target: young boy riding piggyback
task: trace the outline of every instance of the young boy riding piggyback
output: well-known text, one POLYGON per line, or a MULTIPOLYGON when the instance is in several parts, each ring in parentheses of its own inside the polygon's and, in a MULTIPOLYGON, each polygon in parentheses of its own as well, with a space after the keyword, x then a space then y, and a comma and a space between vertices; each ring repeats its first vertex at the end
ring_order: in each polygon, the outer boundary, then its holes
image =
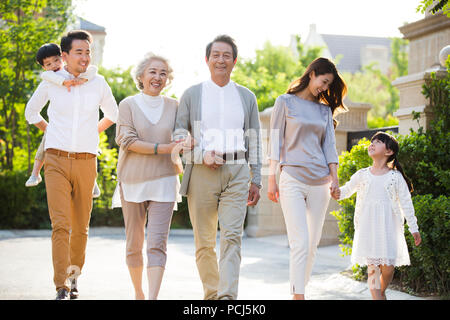
MULTIPOLYGON (((69 92, 72 86, 81 85, 94 78, 97 72, 97 67, 92 65, 89 66, 85 73, 81 73, 79 77, 72 79, 66 79, 55 72, 58 71, 64 66, 61 55, 61 50, 58 44, 48 43, 40 47, 36 55, 36 59, 45 71, 41 73, 41 78, 45 81, 47 81, 57 85, 66 87, 69 92)), ((32 187, 38 185, 42 180, 40 172, 44 163, 45 127, 44 130, 44 135, 36 153, 32 173, 31 175, 24 185, 27 187, 32 187)), ((100 196, 100 190, 96 182, 95 183, 93 193, 93 197, 96 198, 100 196)))

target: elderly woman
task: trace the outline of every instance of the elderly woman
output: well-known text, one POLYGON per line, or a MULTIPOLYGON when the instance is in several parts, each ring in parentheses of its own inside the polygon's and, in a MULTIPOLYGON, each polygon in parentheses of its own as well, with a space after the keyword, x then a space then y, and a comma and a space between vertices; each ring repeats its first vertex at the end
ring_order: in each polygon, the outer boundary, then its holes
POLYGON ((148 216, 147 231, 147 270, 149 290, 149 299, 156 299, 160 288, 166 262, 166 251, 168 235, 172 214, 177 202, 182 201, 179 192, 180 183, 178 175, 183 171, 177 147, 181 147, 178 142, 172 141, 171 135, 174 128, 178 102, 174 99, 159 95, 172 78, 172 70, 165 58, 149 53, 144 58, 135 68, 133 76, 140 93, 126 98, 119 103, 119 115, 116 128, 116 141, 120 148, 117 168, 118 182, 113 203, 113 207, 117 206, 119 195, 125 224, 126 238, 126 261, 134 288, 136 300, 145 298, 142 288, 143 258, 142 252, 145 236, 145 225, 148 216))

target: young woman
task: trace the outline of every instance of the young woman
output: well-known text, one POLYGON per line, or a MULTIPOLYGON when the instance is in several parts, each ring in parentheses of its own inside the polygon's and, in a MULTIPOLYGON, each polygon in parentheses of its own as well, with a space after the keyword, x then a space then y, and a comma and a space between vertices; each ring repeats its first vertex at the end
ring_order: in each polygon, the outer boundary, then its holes
POLYGON ((372 138, 367 152, 373 161, 372 166, 357 171, 343 187, 332 196, 337 199, 344 199, 349 197, 357 191, 354 219, 355 229, 351 260, 352 264, 368 265, 368 284, 373 300, 386 299, 385 291, 392 279, 395 266, 409 265, 410 261, 406 241, 404 235, 404 219, 406 218, 410 231, 414 238, 416 246, 420 244, 421 239, 410 194, 413 189, 411 182, 405 175, 401 166, 397 159, 399 148, 398 143, 394 137, 384 132, 377 132, 372 138))
POLYGON ((334 194, 339 187, 337 172, 338 157, 335 145, 334 122, 333 116, 340 110, 347 111, 342 101, 346 91, 346 85, 339 75, 334 64, 326 58, 317 58, 307 68, 304 74, 298 79, 292 82, 286 93, 277 98, 271 117, 270 128, 270 146, 269 150, 270 168, 268 184, 268 198, 277 203, 279 198, 285 220, 290 249, 290 279, 291 293, 294 299, 304 299, 305 287, 311 274, 315 255, 321 236, 323 224, 330 197, 330 191, 334 194), (278 189, 276 178, 276 173, 278 166, 281 171, 278 189))

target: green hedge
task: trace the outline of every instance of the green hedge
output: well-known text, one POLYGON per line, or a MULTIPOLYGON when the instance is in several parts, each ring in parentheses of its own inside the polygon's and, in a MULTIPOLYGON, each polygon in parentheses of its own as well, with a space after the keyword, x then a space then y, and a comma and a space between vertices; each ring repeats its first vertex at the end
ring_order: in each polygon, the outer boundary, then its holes
POLYGON ((405 232, 407 242, 410 254, 411 266, 405 267, 400 267, 398 277, 401 284, 407 288, 411 288, 413 292, 424 293, 434 293, 445 297, 449 297, 450 254, 449 250, 450 238, 450 198, 446 196, 442 195, 436 198, 429 194, 427 195, 418 195, 413 197, 413 201, 423 243, 416 247, 412 236, 409 232, 405 232))
MULTIPOLYGON (((6 171, 0 173, 0 216, 0 229, 51 229, 51 223, 49 218, 45 187, 45 175, 41 172, 43 180, 37 187, 25 187, 25 183, 28 178, 28 173, 19 171, 6 171)), ((124 225, 121 208, 110 209, 111 197, 116 183, 111 179, 102 179, 100 175, 97 181, 102 192, 101 197, 93 200, 90 227, 101 226, 111 226, 115 227, 124 225)), ((192 228, 189 219, 187 204, 187 200, 183 196, 183 202, 178 203, 178 211, 174 211, 171 228, 192 228)))
MULTIPOLYGON (((51 228, 51 223, 49 218, 45 188, 45 179, 44 170, 40 171, 43 181, 36 187, 25 187, 25 183, 29 175, 25 172, 27 166, 24 164, 13 171, 0 172, 0 198, 2 205, 0 208, 0 229, 47 229, 51 228)), ((97 182, 101 192, 101 196, 93 201, 93 208, 91 214, 90 226, 124 226, 124 223, 121 208, 110 209, 111 201, 116 185, 116 172, 118 153, 116 148, 109 148, 106 135, 103 131, 100 135, 99 147, 102 151, 98 158, 98 173, 97 182)), ((171 228, 191 228, 187 206, 187 200, 183 196, 183 202, 178 204, 178 210, 174 212, 171 228)))
POLYGON ((26 229, 30 228, 39 229, 43 229, 50 228, 50 221, 48 215, 45 188, 44 183, 40 183, 38 186, 30 188, 25 187, 25 182, 28 178, 27 172, 20 172, 6 171, 0 173, 0 229, 26 229))

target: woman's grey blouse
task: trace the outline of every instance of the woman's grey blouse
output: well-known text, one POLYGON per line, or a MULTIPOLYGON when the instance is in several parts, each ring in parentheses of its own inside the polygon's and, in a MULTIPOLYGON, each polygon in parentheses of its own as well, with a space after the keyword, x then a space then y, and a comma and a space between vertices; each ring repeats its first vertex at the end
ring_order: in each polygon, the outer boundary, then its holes
POLYGON ((279 161, 281 169, 300 181, 309 185, 320 185, 330 182, 330 174, 328 164, 333 163, 338 163, 338 157, 336 149, 335 135, 332 116, 331 108, 326 105, 302 99, 293 94, 284 94, 277 98, 271 115, 270 128, 270 136, 269 159, 279 161))

